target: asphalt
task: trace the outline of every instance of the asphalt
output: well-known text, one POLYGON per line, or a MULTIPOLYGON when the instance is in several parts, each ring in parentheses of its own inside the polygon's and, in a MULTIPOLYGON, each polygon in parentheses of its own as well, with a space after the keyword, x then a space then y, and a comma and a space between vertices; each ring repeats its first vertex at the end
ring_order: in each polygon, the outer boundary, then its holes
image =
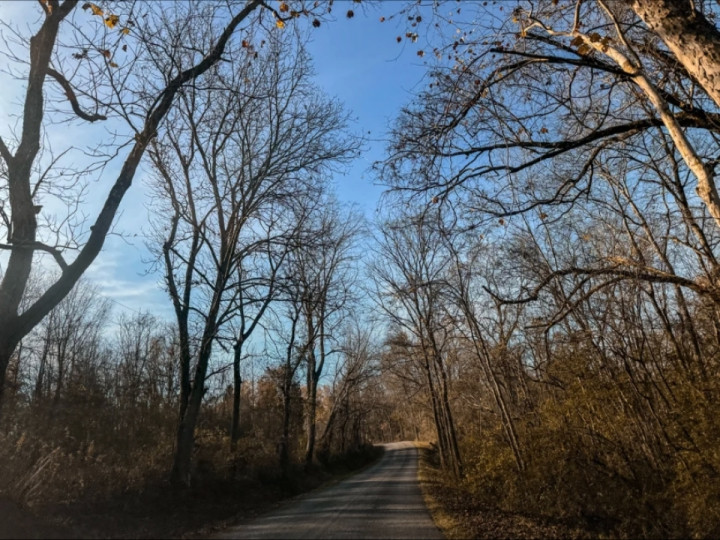
POLYGON ((411 441, 386 444, 384 455, 375 465, 335 485, 295 498, 273 511, 225 530, 213 538, 222 539, 443 539, 442 535, 434 524, 424 503, 417 478, 417 450, 411 441))

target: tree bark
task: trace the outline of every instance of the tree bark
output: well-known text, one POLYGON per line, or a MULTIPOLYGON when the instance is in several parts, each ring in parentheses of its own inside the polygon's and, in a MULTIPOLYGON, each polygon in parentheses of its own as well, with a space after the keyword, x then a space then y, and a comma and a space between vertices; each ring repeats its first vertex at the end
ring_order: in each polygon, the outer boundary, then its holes
POLYGON ((283 427, 280 446, 280 466, 283 477, 287 478, 289 474, 289 444, 290 428, 291 406, 292 376, 287 369, 284 375, 285 379, 283 382, 283 427))
POLYGON ((179 420, 175 451, 171 476, 171 481, 175 484, 189 486, 191 482, 192 454, 194 447, 194 440, 195 430, 205 392, 205 379, 211 351, 211 341, 204 339, 202 349, 199 355, 194 381, 187 404, 179 420))
POLYGON ((689 73, 703 88, 719 108, 720 106, 720 34, 714 24, 710 23, 703 14, 693 8, 692 2, 685 0, 631 0, 630 4, 633 10, 653 32, 659 36, 689 73))
POLYGON ((307 423, 307 441, 305 455, 305 467, 309 468, 312 464, 314 457, 316 434, 317 391, 317 378, 315 370, 315 355, 311 352, 308 356, 313 358, 312 365, 312 369, 308 366, 309 373, 308 376, 308 388, 307 423))
POLYGON ((12 354, 17 344, 13 342, 5 343, 0 342, 0 420, 2 420, 3 406, 6 375, 12 354))

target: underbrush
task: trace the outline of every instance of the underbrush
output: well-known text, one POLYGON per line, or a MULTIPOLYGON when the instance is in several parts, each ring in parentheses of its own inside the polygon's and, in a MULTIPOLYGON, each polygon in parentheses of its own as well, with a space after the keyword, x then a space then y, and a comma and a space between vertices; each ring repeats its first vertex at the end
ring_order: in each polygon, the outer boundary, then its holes
POLYGON ((255 437, 243 437, 234 452, 229 452, 229 440, 222 431, 205 429, 198 432, 193 487, 180 489, 171 486, 167 480, 172 452, 171 438, 158 438, 155 445, 145 445, 129 454, 113 452, 111 448, 99 448, 93 442, 78 444, 68 440, 52 440, 25 432, 9 432, 0 437, 0 537, 178 537, 198 532, 202 535, 225 526, 233 521, 261 511, 276 501, 317 487, 337 476, 358 468, 377 458, 379 450, 372 446, 360 448, 341 456, 326 456, 324 461, 307 470, 296 461, 285 476, 281 474, 274 448, 255 437))
POLYGON ((502 426, 497 418, 489 415, 473 429, 465 431, 461 444, 466 474, 460 486, 481 506, 494 507, 504 512, 521 513, 572 523, 598 537, 643 538, 720 538, 720 453, 717 446, 720 429, 720 411, 716 402, 708 398, 719 394, 715 382, 688 384, 667 379, 673 401, 668 405, 653 395, 654 389, 616 380, 611 383, 576 379, 576 384, 568 380, 564 392, 539 400, 536 408, 515 421, 524 458, 523 469, 519 466, 506 440, 502 426))
POLYGON ((478 538, 493 539, 515 538, 520 539, 547 538, 587 538, 591 536, 590 532, 567 521, 549 518, 530 512, 526 509, 504 510, 491 500, 479 497, 467 482, 458 482, 448 477, 441 468, 436 446, 419 448, 419 477, 426 504, 436 524, 441 530, 446 538, 453 540, 478 538))

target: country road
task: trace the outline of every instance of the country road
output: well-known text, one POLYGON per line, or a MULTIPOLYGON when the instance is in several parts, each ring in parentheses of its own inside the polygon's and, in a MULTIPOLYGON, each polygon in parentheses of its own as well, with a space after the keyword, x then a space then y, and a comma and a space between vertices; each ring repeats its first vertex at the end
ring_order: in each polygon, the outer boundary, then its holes
POLYGON ((417 450, 411 442, 385 444, 385 453, 379 462, 364 471, 328 488, 318 490, 293 499, 274 511, 230 528, 213 537, 219 539, 334 539, 338 538, 369 539, 373 538, 394 539, 441 539, 442 535, 433 522, 424 504, 417 478, 417 450))

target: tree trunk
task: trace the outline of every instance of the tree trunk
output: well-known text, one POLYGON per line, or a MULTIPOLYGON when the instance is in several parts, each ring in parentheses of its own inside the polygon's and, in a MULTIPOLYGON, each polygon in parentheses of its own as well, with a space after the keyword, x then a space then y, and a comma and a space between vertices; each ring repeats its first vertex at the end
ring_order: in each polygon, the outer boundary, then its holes
POLYGON ((0 344, 0 422, 2 421, 3 403, 6 375, 12 353, 14 351, 16 344, 12 343, 13 344, 0 344))
POLYGON ((450 455, 452 459, 453 471, 456 478, 462 478, 463 474, 463 470, 462 463, 452 411, 450 405, 446 371, 442 363, 442 358, 438 356, 436 360, 441 377, 441 398, 442 407, 444 412, 447 434, 450 455))
POLYGON ((715 103, 720 108, 720 33, 714 25, 695 9, 690 1, 672 0, 631 0, 631 7, 650 29, 659 36, 689 73, 703 88, 715 103))
POLYGON ((291 407, 291 399, 292 379, 290 374, 286 371, 283 392, 283 428, 280 446, 280 466, 283 477, 287 478, 289 471, 289 445, 290 429, 291 407))
POLYGON ((49 353, 50 343, 50 338, 49 325, 46 334, 39 364, 38 373, 34 390, 33 399, 34 402, 39 403, 43 396, 43 389, 45 382, 45 375, 47 367, 47 358, 49 353))
POLYGON ((176 485, 190 486, 191 482, 192 453, 194 448, 194 435, 203 395, 205 390, 195 386, 191 394, 191 398, 185 410, 185 414, 180 420, 177 433, 176 446, 171 474, 171 482, 176 485))
POLYGON ((306 469, 311 466, 314 458, 315 443, 316 435, 317 387, 317 376, 313 373, 307 378, 310 382, 310 387, 308 390, 308 407, 307 430, 307 442, 305 456, 305 465, 306 469))
POLYGON ((237 447, 237 443, 240 436, 240 413, 241 391, 242 378, 240 372, 240 363, 242 348, 242 343, 238 342, 234 348, 233 373, 233 398, 232 413, 230 435, 231 436, 230 447, 231 451, 235 451, 237 447))
POLYGON ((307 440, 304 460, 306 470, 310 467, 313 461, 316 432, 315 420, 316 416, 317 380, 316 370, 317 361, 315 351, 315 328, 312 314, 309 307, 306 307, 306 324, 308 340, 307 353, 307 374, 306 378, 307 394, 306 410, 307 414, 306 419, 306 434, 307 440))
POLYGON ((57 378, 57 383, 55 393, 53 400, 53 405, 56 406, 59 402, 64 385, 66 366, 67 336, 66 336, 58 343, 57 358, 58 371, 57 378))
POLYGON ((428 385, 428 391, 430 395, 434 421, 439 449, 439 455, 441 463, 441 468, 447 470, 447 455, 446 440, 444 434, 444 427, 443 427, 437 394, 429 361, 426 353, 423 349, 424 361, 423 365, 425 372, 428 385))
POLYGON ((199 354, 192 387, 187 403, 180 403, 180 414, 173 465, 171 472, 171 482, 175 484, 189 486, 191 481, 192 454, 194 446, 194 434, 205 391, 205 380, 212 349, 212 338, 214 327, 214 321, 217 316, 218 302, 214 302, 208 315, 209 322, 206 326, 199 354))

